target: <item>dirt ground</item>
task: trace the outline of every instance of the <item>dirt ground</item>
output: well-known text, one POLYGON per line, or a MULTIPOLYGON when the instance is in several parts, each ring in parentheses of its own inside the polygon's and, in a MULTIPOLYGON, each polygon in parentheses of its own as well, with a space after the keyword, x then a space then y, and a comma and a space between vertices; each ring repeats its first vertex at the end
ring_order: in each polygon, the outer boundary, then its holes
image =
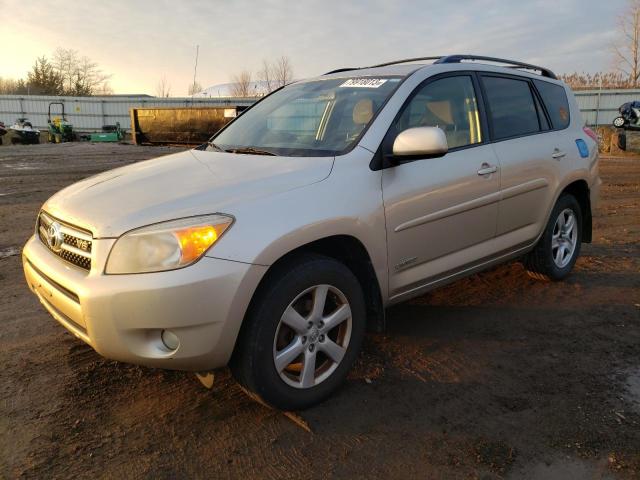
POLYGON ((225 371, 219 373, 212 391, 202 388, 193 375, 142 368, 104 360, 57 324, 27 289, 21 270, 20 248, 32 232, 37 211, 46 198, 69 183, 110 168, 171 152, 169 148, 114 145, 65 144, 0 147, 0 456, 0 478, 336 478, 638 478, 640 474, 640 158, 602 158, 603 200, 594 220, 594 244, 586 245, 572 275, 563 283, 543 283, 530 279, 517 262, 474 276, 389 310, 388 332, 368 337, 356 368, 345 386, 324 404, 290 417, 250 401, 225 371), (305 421, 311 432, 299 426, 305 421))

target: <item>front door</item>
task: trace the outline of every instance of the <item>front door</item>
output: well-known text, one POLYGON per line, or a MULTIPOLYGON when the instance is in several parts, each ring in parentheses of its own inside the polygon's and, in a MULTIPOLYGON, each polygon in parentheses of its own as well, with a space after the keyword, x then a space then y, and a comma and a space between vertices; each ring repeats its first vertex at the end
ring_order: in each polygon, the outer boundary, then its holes
POLYGON ((428 282, 492 253, 491 246, 496 230, 499 194, 499 165, 492 146, 484 143, 485 130, 481 126, 474 77, 470 74, 459 74, 427 81, 416 89, 391 127, 394 134, 417 126, 437 126, 445 131, 450 151, 441 158, 419 159, 393 166, 383 171, 382 184, 387 233, 390 294, 392 298, 419 288, 428 282))

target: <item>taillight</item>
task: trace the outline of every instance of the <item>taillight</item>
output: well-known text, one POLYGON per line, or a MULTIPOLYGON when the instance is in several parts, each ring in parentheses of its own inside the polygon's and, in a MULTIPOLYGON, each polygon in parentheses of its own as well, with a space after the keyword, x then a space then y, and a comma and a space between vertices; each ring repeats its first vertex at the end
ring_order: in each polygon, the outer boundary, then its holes
POLYGON ((591 129, 590 128, 585 126, 583 129, 584 133, 594 140, 596 142, 598 142, 598 138, 596 133, 591 129))

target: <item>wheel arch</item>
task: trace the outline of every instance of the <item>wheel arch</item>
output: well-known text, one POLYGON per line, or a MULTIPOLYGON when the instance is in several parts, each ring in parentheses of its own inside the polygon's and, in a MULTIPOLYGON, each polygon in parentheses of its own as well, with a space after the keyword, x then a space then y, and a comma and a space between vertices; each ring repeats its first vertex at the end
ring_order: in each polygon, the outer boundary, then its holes
POLYGON ((582 241, 589 244, 592 240, 592 213, 590 197, 590 190, 588 184, 583 178, 572 182, 565 186, 558 197, 565 193, 571 194, 578 202, 581 208, 582 218, 583 222, 582 229, 582 241))
POLYGON ((325 256, 341 262, 351 270, 360 283, 363 293, 367 310, 367 329, 371 331, 380 332, 385 329, 385 314, 381 288, 369 253, 363 243, 355 237, 350 235, 331 235, 301 245, 283 254, 274 262, 269 267, 256 288, 247 312, 251 309, 253 303, 270 279, 298 257, 307 253, 325 256))

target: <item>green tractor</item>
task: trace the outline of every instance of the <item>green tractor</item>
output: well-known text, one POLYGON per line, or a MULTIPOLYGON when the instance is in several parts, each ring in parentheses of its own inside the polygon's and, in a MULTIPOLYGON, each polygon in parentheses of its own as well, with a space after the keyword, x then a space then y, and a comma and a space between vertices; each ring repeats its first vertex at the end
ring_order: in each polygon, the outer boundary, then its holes
POLYGON ((62 102, 53 102, 49 104, 48 111, 48 141, 51 143, 56 143, 69 142, 75 140, 75 134, 73 130, 73 125, 66 120, 64 105, 62 102), (60 105, 62 108, 61 116, 52 118, 51 115, 51 109, 52 105, 60 105))

